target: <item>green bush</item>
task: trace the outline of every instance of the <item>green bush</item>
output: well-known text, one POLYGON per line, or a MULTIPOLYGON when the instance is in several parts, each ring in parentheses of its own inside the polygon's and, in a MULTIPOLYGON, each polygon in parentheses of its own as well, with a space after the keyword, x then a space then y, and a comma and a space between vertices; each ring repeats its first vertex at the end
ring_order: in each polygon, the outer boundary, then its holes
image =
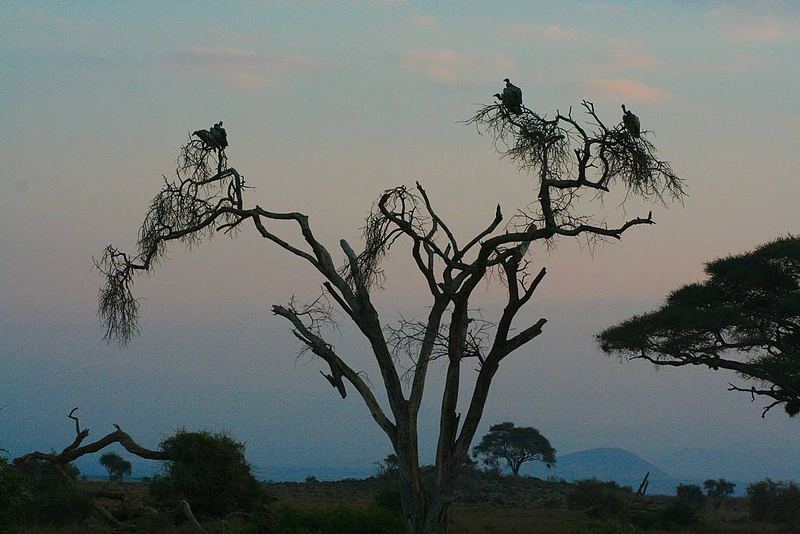
POLYGON ((758 521, 781 523, 788 523, 796 526, 800 525, 800 487, 793 481, 787 483, 774 481, 767 479, 748 486, 747 491, 750 511, 752 518, 758 521))
POLYGON ((174 459, 166 462, 164 474, 154 477, 149 486, 151 495, 158 501, 173 506, 183 499, 188 501, 195 513, 217 517, 236 511, 249 510, 264 498, 263 488, 252 474, 250 465, 245 458, 245 446, 224 433, 194 432, 180 431, 161 442, 161 448, 174 459))
POLYGON ((627 505, 627 501, 632 491, 629 487, 622 487, 614 482, 605 482, 594 478, 574 482, 566 497, 568 508, 582 510, 593 516, 621 517, 625 512, 627 505))
POLYGON ((23 493, 24 487, 22 478, 15 468, 8 463, 6 459, 0 456, 0 532, 10 531, 12 527, 18 524, 22 515, 23 493))
POLYGON ((90 497, 76 485, 75 480, 80 473, 76 466, 70 464, 60 467, 45 461, 31 461, 18 466, 17 469, 23 478, 26 489, 26 495, 22 505, 22 514, 24 522, 30 524, 60 526, 80 523, 92 515, 93 509, 90 497))

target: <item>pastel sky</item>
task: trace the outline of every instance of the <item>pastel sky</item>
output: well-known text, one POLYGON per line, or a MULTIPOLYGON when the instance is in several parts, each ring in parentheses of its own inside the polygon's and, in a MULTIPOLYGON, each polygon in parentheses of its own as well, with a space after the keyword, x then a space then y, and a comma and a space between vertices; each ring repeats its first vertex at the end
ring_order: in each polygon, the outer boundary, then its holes
MULTIPOLYGON (((331 249, 342 236, 355 243, 372 201, 387 187, 422 181, 440 211, 462 237, 470 235, 491 219, 498 202, 508 216, 534 199, 531 178, 497 156, 490 141, 462 123, 510 77, 524 92, 526 105, 544 114, 593 100, 605 121, 618 122, 623 101, 637 113, 664 157, 689 184, 686 205, 620 208, 614 200, 592 207, 611 222, 653 211, 656 226, 632 229, 621 241, 590 249, 565 239, 553 250, 533 250, 534 260, 550 271, 526 317, 550 319, 543 336, 511 359, 498 375, 481 430, 505 419, 539 428, 561 453, 605 445, 627 448, 649 459, 668 458, 680 448, 712 448, 738 455, 763 447, 793 452, 756 476, 800 477, 800 426, 776 411, 761 419, 761 403, 724 390, 733 376, 693 369, 661 370, 604 357, 593 345, 593 334, 615 322, 655 306, 671 290, 702 277, 703 262, 800 230, 800 108, 800 8, 796 2, 355 2, 2 2, 0 17, 0 325, 0 445, 15 453, 62 447, 72 439, 65 415, 74 405, 97 436, 117 422, 151 446, 179 427, 225 429, 246 442, 255 465, 366 466, 389 453, 389 445, 356 397, 342 401, 318 375, 319 362, 297 357, 288 326, 268 312, 270 304, 315 297, 321 281, 312 270, 246 231, 236 240, 217 238, 189 252, 173 247, 167 262, 135 285, 142 302, 142 334, 123 350, 105 343, 95 314, 98 277, 91 260, 109 243, 132 249, 143 212, 164 174, 172 174, 177 150, 189 132, 223 119, 230 139, 229 159, 254 187, 250 200, 272 210, 302 210, 331 249)), ((388 282, 378 301, 386 318, 424 313, 429 300, 402 248, 387 265, 388 282)), ((423 427, 424 454, 431 458, 441 368, 433 373, 423 427)), ((372 376, 377 376, 361 343, 346 326, 332 341, 372 376)), ((489 316, 500 300, 492 285, 477 297, 489 316)))

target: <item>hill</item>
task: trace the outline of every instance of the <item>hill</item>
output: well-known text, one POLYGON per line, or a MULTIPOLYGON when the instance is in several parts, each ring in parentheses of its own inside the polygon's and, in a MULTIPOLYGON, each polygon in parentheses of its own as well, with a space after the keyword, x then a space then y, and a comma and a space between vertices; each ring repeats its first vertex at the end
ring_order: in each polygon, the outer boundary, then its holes
POLYGON ((523 466, 523 473, 543 478, 552 476, 570 481, 591 478, 617 482, 624 485, 637 486, 649 470, 651 483, 672 480, 671 476, 659 467, 631 452, 620 448, 595 448, 564 455, 557 458, 557 462, 550 470, 541 465, 523 466))

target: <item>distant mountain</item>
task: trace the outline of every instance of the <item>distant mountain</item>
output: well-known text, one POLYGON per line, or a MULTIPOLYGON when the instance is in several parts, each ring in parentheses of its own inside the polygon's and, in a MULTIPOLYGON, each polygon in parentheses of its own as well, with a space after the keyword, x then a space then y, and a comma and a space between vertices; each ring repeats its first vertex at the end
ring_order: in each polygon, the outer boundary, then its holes
POLYGON ((557 457, 557 461, 551 469, 538 465, 523 467, 523 473, 540 477, 555 476, 569 481, 590 478, 596 478, 608 481, 614 481, 626 485, 637 486, 647 472, 650 471, 650 480, 660 479, 662 480, 671 479, 670 475, 655 465, 643 459, 630 451, 618 448, 594 448, 557 457))

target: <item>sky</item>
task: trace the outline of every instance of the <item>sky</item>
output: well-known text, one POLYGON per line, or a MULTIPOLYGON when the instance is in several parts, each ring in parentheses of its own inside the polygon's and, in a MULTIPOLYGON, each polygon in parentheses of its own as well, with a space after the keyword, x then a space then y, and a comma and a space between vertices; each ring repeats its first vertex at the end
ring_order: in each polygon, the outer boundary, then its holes
MULTIPOLYGON (((306 212, 320 240, 335 250, 340 237, 358 244, 360 227, 374 199, 386 188, 420 181, 458 236, 470 237, 491 219, 498 203, 508 217, 534 200, 532 177, 497 155, 490 140, 463 123, 480 104, 490 103, 506 76, 523 89, 526 106, 549 115, 591 99, 606 122, 619 122, 623 102, 639 116, 663 156, 688 183, 684 205, 593 205, 610 223, 652 211, 656 226, 632 228, 620 241, 592 248, 564 239, 552 251, 534 247, 532 259, 549 273, 521 320, 550 319, 542 336, 506 361, 495 380, 478 435, 504 419, 540 429, 561 454, 596 447, 623 447, 669 470, 683 450, 713 450, 732 458, 722 477, 800 478, 800 426, 777 409, 761 419, 762 402, 725 390, 735 376, 698 369, 661 369, 606 357, 594 346, 593 335, 618 321, 657 306, 672 289, 703 278, 703 263, 800 230, 799 167, 800 8, 796 2, 419 2, 354 0, 343 2, 3 2, 0 6, 0 122, 0 445, 12 454, 62 448, 74 438, 66 413, 75 406, 94 437, 121 425, 143 444, 154 446, 177 428, 225 430, 244 442, 255 466, 366 467, 392 451, 356 395, 342 401, 319 375, 320 362, 301 356, 286 323, 269 312, 271 304, 314 299, 322 282, 312 269, 246 230, 235 240, 218 237, 190 251, 175 246, 154 274, 137 279, 134 290, 142 300, 141 335, 124 348, 104 343, 95 308, 100 279, 91 262, 109 243, 132 250, 146 205, 174 168, 177 150, 190 132, 223 119, 230 143, 228 158, 253 187, 249 199, 267 209, 306 212), (749 462, 757 450, 770 461, 749 462)), ((430 301, 405 249, 399 247, 387 263, 387 287, 375 297, 385 320, 424 314, 430 301)), ((423 461, 432 460, 443 367, 432 372, 420 423, 423 461)), ((357 368, 378 377, 364 344, 347 324, 330 339, 357 368)), ((480 289, 475 300, 489 317, 501 303, 497 284, 480 289)))

